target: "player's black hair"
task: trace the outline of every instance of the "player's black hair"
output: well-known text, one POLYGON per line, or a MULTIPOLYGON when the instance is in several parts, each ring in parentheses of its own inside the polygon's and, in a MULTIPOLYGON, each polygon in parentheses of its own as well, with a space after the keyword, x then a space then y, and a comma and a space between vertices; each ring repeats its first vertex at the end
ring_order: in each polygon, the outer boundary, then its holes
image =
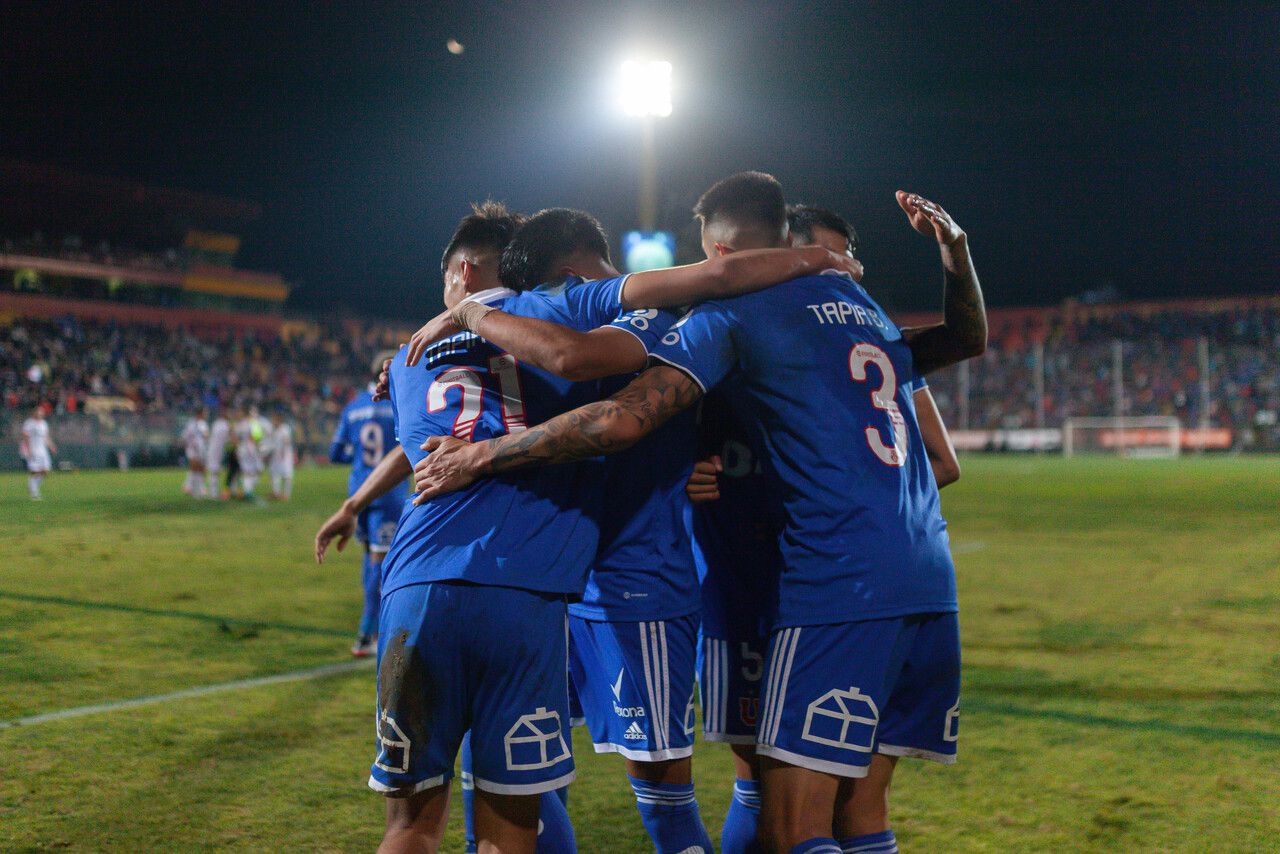
POLYGON ((442 277, 447 271, 449 262, 453 255, 462 248, 477 249, 489 249, 500 253, 510 241, 524 219, 522 215, 509 211, 504 204, 491 200, 481 203, 472 205, 473 213, 461 219, 444 251, 441 263, 442 277))
POLYGON ((859 246, 859 238, 854 226, 838 214, 831 210, 811 205, 798 204, 787 206, 787 216, 790 232, 808 243, 813 241, 813 228, 817 226, 829 229, 845 236, 847 251, 856 256, 859 246))
POLYGON ((694 214, 705 224, 721 219, 739 228, 757 229, 765 233, 784 232, 787 217, 786 206, 781 185, 771 174, 755 171, 745 171, 728 177, 716 183, 701 196, 693 210, 694 214))
POLYGON ((557 266, 568 256, 585 252, 598 255, 608 263, 610 259, 608 242, 604 229, 596 218, 586 212, 565 208, 553 208, 540 211, 527 219, 521 226, 503 252, 499 268, 499 276, 505 286, 517 291, 529 290, 552 280, 555 275, 557 266))

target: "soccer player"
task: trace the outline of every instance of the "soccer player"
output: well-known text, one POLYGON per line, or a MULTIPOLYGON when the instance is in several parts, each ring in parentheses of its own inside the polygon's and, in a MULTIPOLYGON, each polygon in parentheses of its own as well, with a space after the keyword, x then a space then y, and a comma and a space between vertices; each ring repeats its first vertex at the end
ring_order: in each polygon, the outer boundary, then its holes
MULTIPOLYGON (((596 523, 579 508, 598 504, 599 478, 589 465, 488 482, 469 493, 417 505, 405 514, 385 564, 379 678, 381 751, 370 784, 408 799, 390 801, 385 850, 411 850, 410 842, 439 838, 453 762, 464 731, 471 729, 478 838, 503 850, 533 851, 540 793, 568 784, 573 766, 561 724, 567 716, 565 602, 581 594, 597 541, 596 523), (506 622, 494 626, 490 614, 503 613, 506 622)), ((421 458, 420 444, 431 435, 506 435, 599 395, 596 383, 573 383, 525 365, 469 332, 430 346, 417 367, 408 366, 404 349, 390 367, 390 394, 397 411, 397 426, 409 459, 421 458)), ((472 295, 461 314, 477 321, 496 305, 510 314, 556 320, 584 332, 611 323, 621 312, 649 304, 672 305, 764 287, 806 270, 853 266, 823 250, 777 250, 672 269, 515 293, 504 289, 472 295)))
POLYGON ((270 459, 270 469, 273 497, 277 500, 289 500, 291 496, 295 459, 292 428, 283 418, 283 413, 278 410, 271 415, 271 429, 269 435, 270 459))
MULTIPOLYGON (((861 287, 842 275, 800 277, 785 286, 697 306, 665 338, 654 356, 656 363, 615 397, 565 414, 519 434, 471 444, 446 436, 432 438, 416 470, 419 499, 429 501, 484 477, 626 449, 723 381, 743 394, 737 414, 761 436, 768 469, 781 485, 785 529, 774 626, 764 661, 763 701, 757 738, 764 786, 760 833, 767 850, 778 852, 888 851, 897 848, 886 822, 872 828, 855 821, 875 811, 857 808, 860 798, 887 804, 888 774, 867 777, 873 756, 911 755, 953 762, 958 731, 959 647, 954 571, 937 492, 914 413, 912 354, 899 331, 861 287)), ((777 181, 760 173, 743 173, 716 184, 699 202, 704 251, 729 257, 745 248, 781 245, 787 238, 785 208, 777 181)), ((916 228, 937 237, 945 269, 947 317, 972 311, 976 280, 964 234, 939 206, 910 195, 903 205, 916 228)), ((974 339, 969 346, 976 355, 986 342, 974 339)), ((892 772, 891 757, 876 770, 892 772)))
POLYGON ((255 488, 263 468, 261 456, 260 443, 265 433, 256 407, 251 406, 241 419, 237 421, 234 428, 235 436, 235 454, 238 465, 241 488, 241 497, 250 501, 256 501, 255 488))
POLYGON ((51 453, 57 453, 56 443, 52 440, 42 405, 37 405, 33 410, 31 416, 22 423, 22 440, 20 446, 20 454, 26 462, 28 471, 28 487, 31 500, 42 500, 41 483, 52 467, 51 453))
POLYGON ((188 466, 188 472, 183 488, 184 493, 199 498, 205 497, 205 466, 210 429, 207 419, 207 410, 203 407, 199 407, 195 415, 185 424, 181 435, 188 466))
MULTIPOLYGON (((400 515, 408 496, 404 471, 389 483, 389 489, 372 500, 356 513, 356 536, 363 546, 362 569, 363 609, 355 642, 351 650, 353 657, 366 657, 377 652, 382 563, 396 531, 400 515)), ((351 469, 348 481, 348 495, 353 497, 388 454, 400 454, 392 408, 389 402, 374 402, 371 387, 353 398, 342 410, 329 449, 329 459, 335 463, 351 463, 351 469)), ((379 366, 383 363, 380 357, 374 364, 379 366)))
POLYGON ((221 497, 228 497, 219 490, 219 479, 230 436, 231 426, 224 409, 220 406, 210 427, 208 445, 206 454, 205 469, 207 488, 207 494, 210 499, 221 497))
MULTIPOLYGON (((522 218, 506 211, 504 206, 490 202, 473 207, 473 214, 462 219, 445 250, 442 270, 446 306, 453 306, 467 296, 499 287, 498 259, 522 218)), ((389 492, 403 486, 411 467, 402 447, 395 444, 337 512, 322 527, 316 537, 316 557, 321 563, 329 542, 336 538, 339 552, 357 528, 357 519, 389 492)), ((577 850, 572 827, 561 795, 567 790, 563 788, 541 795, 536 854, 565 854, 577 850)), ((463 740, 461 760, 464 810, 468 853, 477 851, 474 816, 474 787, 469 737, 463 740)), ((374 620, 378 616, 377 588, 373 589, 374 620)), ((375 394, 372 401, 385 401, 385 390, 382 395, 375 394)))
MULTIPOLYGON (((733 415, 723 390, 707 394, 700 407, 700 434, 703 460, 696 465, 688 487, 693 502, 694 551, 702 584, 702 626, 699 650, 699 672, 704 701, 704 737, 709 741, 728 742, 734 755, 736 776, 733 793, 720 840, 722 854, 738 854, 758 850, 756 836, 760 801, 759 772, 755 749, 763 659, 771 622, 770 607, 782 560, 777 540, 784 526, 779 485, 764 472, 762 445, 733 415)), ((857 232, 845 219, 832 211, 807 205, 787 206, 791 245, 820 245, 834 252, 855 256, 858 248, 857 232)), ((959 478, 959 467, 954 448, 923 378, 913 395, 924 444, 939 489, 959 478)), ((964 358, 964 347, 957 347, 956 359, 964 358)))
MULTIPOLYGON (((570 673, 597 751, 621 753, 643 822, 658 851, 712 850, 699 813, 692 780, 693 705, 699 590, 687 529, 688 503, 684 492, 695 450, 692 412, 678 417, 632 449, 605 462, 603 503, 599 512, 600 540, 582 600, 569 606, 570 673)), ((667 311, 649 310, 626 314, 610 325, 587 331, 494 309, 475 324, 472 331, 522 362, 574 381, 614 378, 604 384, 605 394, 620 388, 646 364, 648 354, 677 319, 667 311)), ((570 276, 584 281, 618 275, 609 262, 607 239, 595 219, 571 209, 541 211, 522 226, 503 254, 501 273, 504 284, 521 291, 570 276)))

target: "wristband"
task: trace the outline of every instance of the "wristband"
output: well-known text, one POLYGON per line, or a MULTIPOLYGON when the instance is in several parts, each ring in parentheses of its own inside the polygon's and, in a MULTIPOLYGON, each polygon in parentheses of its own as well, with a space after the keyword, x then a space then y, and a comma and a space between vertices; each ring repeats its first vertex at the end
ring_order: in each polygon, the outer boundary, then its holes
POLYGON ((495 307, 471 300, 467 300, 458 304, 451 312, 452 319, 462 328, 474 333, 479 323, 485 315, 494 310, 495 307))

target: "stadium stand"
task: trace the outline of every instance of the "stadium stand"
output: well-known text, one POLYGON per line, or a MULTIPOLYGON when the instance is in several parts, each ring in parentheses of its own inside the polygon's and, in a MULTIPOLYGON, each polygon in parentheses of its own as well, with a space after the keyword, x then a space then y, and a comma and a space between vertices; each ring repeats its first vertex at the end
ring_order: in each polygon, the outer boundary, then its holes
POLYGON ((988 353, 969 365, 952 368, 929 380, 944 418, 955 431, 1057 429, 1069 418, 1116 416, 1174 416, 1190 429, 1189 440, 1197 441, 1196 429, 1212 428, 1210 447, 1228 446, 1246 450, 1270 450, 1280 446, 1276 425, 1280 399, 1280 303, 1275 297, 1090 305, 1069 303, 1057 308, 992 310, 988 353))

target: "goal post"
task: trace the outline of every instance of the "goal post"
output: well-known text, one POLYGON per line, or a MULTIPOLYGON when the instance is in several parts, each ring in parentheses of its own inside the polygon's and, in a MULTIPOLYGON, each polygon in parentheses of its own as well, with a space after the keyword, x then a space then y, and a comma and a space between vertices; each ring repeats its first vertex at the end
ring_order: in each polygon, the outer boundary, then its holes
POLYGON ((1065 419, 1063 426, 1063 454, 1068 457, 1084 454, 1116 454, 1129 457, 1176 457, 1181 453, 1182 437, 1182 423, 1174 416, 1116 416, 1110 417, 1082 417, 1065 419))

